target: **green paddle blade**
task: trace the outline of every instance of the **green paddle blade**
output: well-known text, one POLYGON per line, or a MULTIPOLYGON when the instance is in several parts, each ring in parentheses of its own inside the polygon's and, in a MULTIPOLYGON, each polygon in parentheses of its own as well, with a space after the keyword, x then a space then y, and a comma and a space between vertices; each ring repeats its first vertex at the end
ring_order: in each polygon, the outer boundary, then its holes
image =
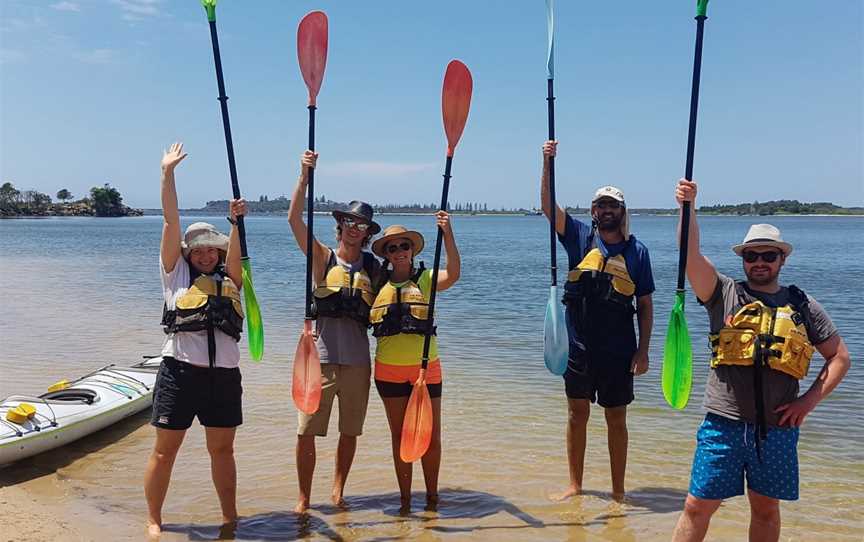
POLYGON ((263 326, 260 310, 253 287, 251 265, 248 258, 242 259, 242 274, 243 290, 246 308, 246 314, 248 342, 249 351, 253 360, 258 361, 262 360, 264 343, 263 326))
POLYGON ((547 304, 544 326, 544 360, 547 368, 552 374, 560 376, 566 372, 569 350, 569 343, 563 307, 557 292, 557 286, 551 286, 549 298, 547 304))
POLYGON ((684 408, 689 400, 692 378, 692 350, 685 315, 685 299, 683 291, 678 291, 670 317, 665 344, 662 371, 662 387, 665 398, 669 405, 679 410, 684 408))

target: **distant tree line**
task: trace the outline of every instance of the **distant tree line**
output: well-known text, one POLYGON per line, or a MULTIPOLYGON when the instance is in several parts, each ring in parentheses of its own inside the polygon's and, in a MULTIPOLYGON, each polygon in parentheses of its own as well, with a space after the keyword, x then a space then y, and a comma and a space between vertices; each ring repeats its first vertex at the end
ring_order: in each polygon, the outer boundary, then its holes
POLYGON ((732 205, 723 205, 701 206, 698 212, 708 214, 758 215, 762 216, 780 214, 861 214, 864 210, 860 207, 845 208, 829 202, 802 203, 797 200, 775 200, 761 203, 757 201, 732 205))
POLYGON ((68 189, 61 189, 55 194, 60 203, 54 203, 49 195, 33 190, 17 190, 11 182, 5 182, 0 187, 0 216, 8 217, 13 216, 43 216, 60 215, 114 217, 141 214, 140 211, 129 208, 122 203, 123 199, 119 191, 108 183, 91 188, 89 196, 69 203, 74 197, 68 189))

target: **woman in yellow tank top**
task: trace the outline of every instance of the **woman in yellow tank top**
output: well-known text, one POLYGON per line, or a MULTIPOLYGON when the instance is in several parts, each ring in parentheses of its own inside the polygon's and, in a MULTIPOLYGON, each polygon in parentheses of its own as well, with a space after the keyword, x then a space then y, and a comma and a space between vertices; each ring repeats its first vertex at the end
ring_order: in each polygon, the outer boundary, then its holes
MULTIPOLYGON (((432 270, 414 266, 414 258, 423 250, 424 240, 421 234, 399 225, 394 225, 385 229, 382 237, 373 243, 371 251, 386 261, 385 281, 381 286, 370 313, 370 319, 377 342, 374 374, 376 386, 384 404, 391 432, 393 459, 400 491, 402 511, 410 510, 412 464, 403 462, 399 453, 404 416, 413 385, 420 376, 424 338, 429 325, 428 304, 432 282, 432 270)), ((440 425, 441 411, 442 375, 435 335, 431 339, 426 381, 432 404, 434 425, 431 443, 422 460, 427 497, 427 508, 436 506, 438 499, 438 477, 441 455, 440 425)), ((436 221, 442 232, 447 261, 445 267, 439 270, 437 281, 437 292, 445 291, 459 279, 461 265, 460 258, 447 213, 439 210, 436 221)))

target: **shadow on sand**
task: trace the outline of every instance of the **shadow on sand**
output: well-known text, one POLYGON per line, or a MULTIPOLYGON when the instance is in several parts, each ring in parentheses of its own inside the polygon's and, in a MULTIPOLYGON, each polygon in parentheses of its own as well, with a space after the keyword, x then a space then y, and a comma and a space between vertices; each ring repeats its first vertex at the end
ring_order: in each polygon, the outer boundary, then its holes
POLYGON ((306 514, 297 514, 293 512, 278 511, 243 517, 235 525, 163 524, 163 532, 186 533, 189 540, 241 540, 286 541, 303 539, 311 536, 322 537, 329 540, 341 542, 345 540, 342 536, 337 533, 323 520, 315 516, 306 514))
POLYGON ((91 453, 96 452, 132 433, 149 421, 151 412, 148 408, 143 411, 120 421, 106 428, 64 446, 57 448, 0 468, 0 488, 13 485, 54 473, 58 470, 91 453))

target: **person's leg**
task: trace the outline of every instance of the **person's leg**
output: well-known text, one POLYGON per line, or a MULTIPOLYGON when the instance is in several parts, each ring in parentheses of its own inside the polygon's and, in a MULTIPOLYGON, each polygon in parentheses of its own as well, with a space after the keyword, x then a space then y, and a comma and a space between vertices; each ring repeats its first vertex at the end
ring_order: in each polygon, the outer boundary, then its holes
POLYGON ((339 367, 338 385, 339 417, 339 426, 340 436, 337 448, 334 481, 331 496, 333 504, 343 508, 347 506, 343 498, 345 485, 354 459, 357 446, 357 439, 362 433, 368 406, 369 394, 371 382, 371 369, 370 365, 352 366, 344 365, 339 367))
POLYGON ((236 431, 236 427, 205 427, 206 444, 211 460, 211 475, 219 499, 222 512, 222 520, 223 524, 231 523, 237 520, 236 496, 237 480, 233 446, 236 431))
POLYGON ((722 503, 722 499, 702 499, 688 494, 683 511, 678 521, 672 538, 673 542, 701 542, 705 537, 712 516, 722 503))
POLYGON ((328 425, 334 399, 337 392, 336 373, 337 365, 329 364, 321 364, 322 391, 318 410, 313 415, 298 412, 298 437, 295 455, 299 491, 297 504, 294 511, 299 514, 305 513, 310 506, 311 490, 316 462, 316 451, 315 436, 327 436, 328 425))
POLYGON ((423 470, 426 489, 426 494, 427 508, 434 510, 438 503, 438 482, 442 452, 441 441, 441 397, 431 397, 433 417, 433 429, 429 447, 421 459, 423 470))
POLYGON ((781 523, 779 500, 762 495, 752 490, 748 489, 748 498, 750 503, 751 515, 749 530, 749 540, 752 542, 775 542, 779 540, 781 523))
POLYGON ((590 403, 588 399, 568 399, 568 418, 566 430, 566 439, 570 484, 565 492, 556 498, 562 500, 580 494, 582 490, 583 473, 587 434, 587 423, 590 416, 590 403))
POLYGON ((144 490, 148 508, 148 532, 152 537, 160 534, 162 521, 161 512, 170 481, 171 474, 177 453, 185 435, 186 430, 176 430, 156 428, 156 441, 145 471, 144 490))
POLYGON ((607 442, 609 453, 613 492, 612 496, 614 500, 619 501, 623 500, 625 493, 625 487, 624 482, 626 469, 628 445, 628 433, 626 421, 626 406, 611 408, 605 408, 605 414, 607 429, 607 442))
POLYGON ((396 476, 400 494, 401 510, 406 511, 410 510, 412 476, 412 464, 402 461, 400 454, 401 438, 403 424, 409 396, 388 397, 381 395, 391 433, 391 446, 396 476))

